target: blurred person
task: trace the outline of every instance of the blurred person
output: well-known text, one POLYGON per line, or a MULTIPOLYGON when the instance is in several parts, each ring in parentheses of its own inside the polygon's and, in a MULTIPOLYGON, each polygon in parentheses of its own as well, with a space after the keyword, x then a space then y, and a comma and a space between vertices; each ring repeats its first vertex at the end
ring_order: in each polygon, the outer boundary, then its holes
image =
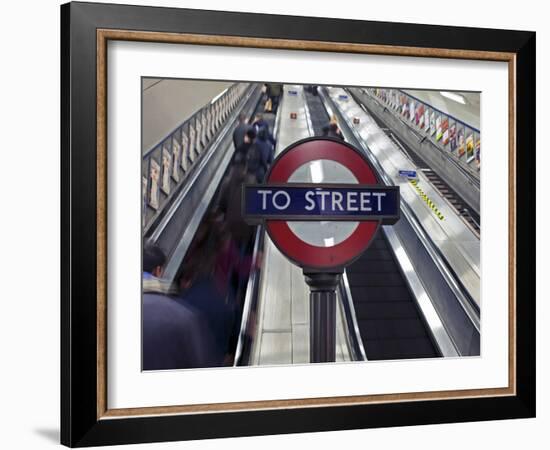
POLYGON ((157 246, 153 244, 146 244, 143 251, 142 345, 142 358, 143 370, 160 370, 207 367, 212 365, 211 356, 214 351, 214 343, 213 338, 206 324, 194 309, 177 301, 171 285, 161 277, 166 258, 163 251, 157 246))
POLYGON ((345 140, 342 134, 340 129, 335 115, 332 115, 328 124, 324 125, 322 129, 323 133, 323 137, 329 137, 344 141, 345 140))
POLYGON ((271 100, 271 113, 276 114, 280 100, 283 88, 282 89, 282 84, 278 83, 268 83, 267 86, 267 95, 269 100, 271 100))
POLYGON ((254 176, 254 181, 258 183, 262 182, 273 160, 274 146, 268 139, 268 133, 266 128, 261 128, 255 141, 253 146, 249 152, 248 171, 251 177, 254 176))
POLYGON ((224 194, 220 200, 219 206, 220 210, 224 216, 224 222, 229 232, 233 238, 239 242, 247 242, 252 232, 252 228, 244 220, 242 216, 242 187, 243 183, 247 182, 247 165, 245 161, 240 161, 232 166, 227 178, 221 189, 224 194))
POLYGON ((246 132, 249 127, 248 120, 246 114, 240 112, 238 119, 238 124, 233 132, 233 141, 235 149, 244 143, 245 136, 246 132))
POLYGON ((255 116, 253 123, 253 125, 255 129, 257 134, 263 129, 265 130, 267 138, 271 143, 275 148, 275 146, 276 142, 270 131, 269 125, 262 114, 260 113, 255 116))
POLYGON ((183 266, 180 284, 182 291, 178 298, 178 302, 189 305, 200 313, 206 322, 214 341, 214 346, 210 356, 210 365, 229 365, 232 359, 232 351, 229 344, 234 329, 237 316, 237 311, 230 287, 230 276, 226 274, 222 276, 218 260, 226 233, 222 216, 216 211, 204 220, 200 227, 198 239, 194 239, 183 266))
POLYGON ((237 164, 246 163, 248 157, 249 151, 253 144, 256 138, 256 131, 255 127, 251 126, 247 126, 243 140, 243 142, 237 147, 236 147, 232 162, 233 165, 237 164))

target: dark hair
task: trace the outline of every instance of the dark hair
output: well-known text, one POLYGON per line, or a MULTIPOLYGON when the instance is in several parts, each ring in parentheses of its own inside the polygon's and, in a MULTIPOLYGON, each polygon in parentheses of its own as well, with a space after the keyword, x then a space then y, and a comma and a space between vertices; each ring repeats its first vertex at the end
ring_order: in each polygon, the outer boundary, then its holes
POLYGON ((166 261, 166 257, 162 249, 158 245, 150 243, 146 243, 143 250, 143 271, 150 273, 157 267, 164 266, 166 261))
POLYGON ((239 117, 239 121, 242 122, 247 122, 247 115, 244 113, 240 113, 238 117, 239 117))

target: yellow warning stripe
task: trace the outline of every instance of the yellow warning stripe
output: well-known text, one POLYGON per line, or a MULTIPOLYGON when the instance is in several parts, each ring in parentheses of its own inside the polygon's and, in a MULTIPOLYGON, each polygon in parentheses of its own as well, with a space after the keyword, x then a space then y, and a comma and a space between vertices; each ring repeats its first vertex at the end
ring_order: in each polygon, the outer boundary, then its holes
POLYGON ((438 209, 434 203, 424 192, 418 185, 418 180, 413 179, 408 181, 415 187, 420 196, 426 203, 434 213, 440 220, 444 220, 444 216, 443 215, 438 209))

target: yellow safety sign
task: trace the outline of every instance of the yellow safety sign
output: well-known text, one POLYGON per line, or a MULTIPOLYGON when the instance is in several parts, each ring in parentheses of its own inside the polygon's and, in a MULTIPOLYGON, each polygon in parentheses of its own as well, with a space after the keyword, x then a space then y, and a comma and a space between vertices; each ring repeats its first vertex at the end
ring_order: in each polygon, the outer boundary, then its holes
POLYGON ((440 220, 444 220, 444 216, 443 215, 438 209, 434 203, 424 192, 418 185, 418 180, 410 180, 409 181, 415 188, 421 197, 440 220))

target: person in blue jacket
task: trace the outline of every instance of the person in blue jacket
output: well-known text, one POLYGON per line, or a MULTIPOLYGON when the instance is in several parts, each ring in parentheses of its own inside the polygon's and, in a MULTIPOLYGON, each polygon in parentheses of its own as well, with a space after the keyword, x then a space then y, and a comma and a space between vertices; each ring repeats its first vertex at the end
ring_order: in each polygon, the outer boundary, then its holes
POLYGON ((256 139, 252 148, 250 149, 248 163, 248 170, 249 174, 253 174, 255 177, 255 181, 259 183, 262 182, 273 160, 274 148, 272 143, 269 139, 267 128, 260 128, 256 139))
POLYGON ((143 256, 143 279, 142 318, 142 370, 161 370, 195 368, 209 367, 220 364, 219 358, 216 358, 216 353, 214 340, 207 323, 196 309, 177 298, 170 284, 161 278, 163 268, 166 259, 164 254, 158 246, 149 244, 144 247, 143 256))

